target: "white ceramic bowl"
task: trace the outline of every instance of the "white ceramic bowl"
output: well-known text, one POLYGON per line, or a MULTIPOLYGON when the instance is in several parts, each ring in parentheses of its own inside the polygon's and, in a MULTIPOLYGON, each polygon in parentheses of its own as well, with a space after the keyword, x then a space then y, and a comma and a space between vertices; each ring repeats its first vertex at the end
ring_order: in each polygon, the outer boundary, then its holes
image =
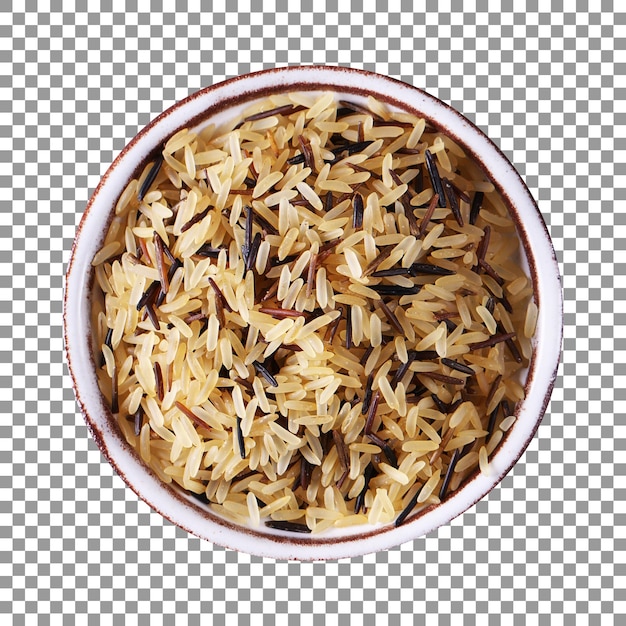
POLYGON ((562 332, 562 293, 557 262, 546 226, 536 205, 522 179, 500 150, 473 124, 448 105, 418 89, 388 77, 347 68, 310 66, 276 69, 234 78, 203 90, 174 105, 142 130, 126 147, 109 168, 89 202, 79 226, 67 273, 64 308, 66 354, 76 396, 90 431, 106 458, 133 491, 156 511, 186 531, 223 546, 257 555, 282 559, 319 560, 355 556, 393 547, 428 533, 459 515, 487 494, 516 463, 534 435, 548 403, 559 363, 562 332), (101 246, 118 196, 163 141, 181 128, 199 125, 210 117, 223 119, 252 101, 272 93, 298 90, 334 91, 354 101, 372 95, 389 105, 421 115, 456 140, 468 154, 472 154, 507 202, 522 243, 525 265, 532 279, 539 312, 533 355, 526 378, 526 399, 517 407, 517 420, 490 459, 491 475, 477 474, 451 496, 400 526, 358 527, 321 535, 302 535, 270 529, 247 529, 217 516, 197 500, 161 482, 140 460, 123 438, 101 396, 96 379, 91 332, 93 274, 90 261, 101 246))

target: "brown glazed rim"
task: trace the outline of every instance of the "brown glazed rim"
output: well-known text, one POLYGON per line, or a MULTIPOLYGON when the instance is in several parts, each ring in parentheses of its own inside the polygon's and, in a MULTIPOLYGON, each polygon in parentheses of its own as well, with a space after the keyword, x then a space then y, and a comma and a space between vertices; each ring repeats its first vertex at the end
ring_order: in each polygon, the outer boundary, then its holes
MULTIPOLYGON (((139 464, 159 482, 161 486, 177 499, 183 507, 189 506, 217 525, 267 541, 291 545, 293 549, 293 558, 302 559, 297 553, 298 546, 346 545, 395 530, 393 524, 352 535, 337 537, 268 533, 239 525, 217 515, 200 502, 194 500, 180 488, 163 484, 152 470, 143 464, 135 450, 126 443, 104 399, 100 397, 100 408, 108 417, 111 428, 108 433, 101 430, 81 395, 72 361, 67 329, 68 285, 74 262, 76 249, 86 220, 96 198, 112 172, 144 135, 164 121, 182 106, 227 85, 234 85, 241 81, 254 76, 288 75, 290 71, 302 69, 325 72, 319 83, 279 81, 269 86, 249 91, 242 90, 237 96, 216 102, 197 115, 167 133, 161 141, 184 127, 194 127, 213 116, 234 106, 285 91, 315 91, 330 90, 362 96, 372 95, 396 108, 425 117, 431 125, 456 141, 469 153, 501 195, 516 226, 529 267, 533 285, 537 285, 538 275, 529 235, 512 199, 474 150, 454 133, 407 102, 402 102, 377 91, 334 82, 326 77, 329 71, 339 75, 347 73, 384 79, 415 90, 446 109, 486 139, 506 163, 511 164, 500 149, 474 124, 453 108, 423 90, 393 78, 367 71, 335 66, 295 66, 271 69, 235 77, 205 88, 174 104, 143 128, 123 149, 103 176, 88 202, 74 241, 67 270, 64 299, 64 335, 66 356, 76 398, 91 435, 105 457, 119 475, 134 492, 152 508, 171 522, 190 533, 237 550, 238 545, 228 545, 172 519, 171 514, 150 502, 120 468, 107 443, 107 438, 113 435, 129 450, 139 464)), ((536 432, 547 407, 559 368, 556 362, 543 402, 532 431, 509 466, 495 477, 487 493, 505 477, 522 455, 536 432)), ((543 227, 547 241, 551 243, 547 227, 536 203, 518 172, 511 165, 519 182, 530 200, 543 227)), ((134 171, 129 173, 126 183, 141 173, 146 163, 160 150, 158 143, 134 171)), ((525 390, 529 389, 534 379, 536 365, 534 352, 528 368, 525 390)), ((475 471, 461 487, 444 499, 442 503, 456 497, 479 475, 475 471)), ((421 511, 402 526, 409 527, 413 521, 441 505, 437 504, 421 511)), ((487 494, 478 495, 470 500, 464 510, 470 508, 487 494)), ((87 281, 89 292, 93 283, 94 273, 92 269, 87 281)), ((514 427, 505 434, 498 448, 507 440, 514 427)), ((535 289, 535 297, 541 309, 540 293, 535 289)), ((552 247, 553 263, 558 267, 556 256, 552 247)), ((363 554, 373 551, 359 549, 356 553, 363 554)), ((111 206, 109 223, 115 212, 111 206)), ((91 345, 91 335, 85 339, 91 345)), ((426 532, 436 529, 436 524, 426 532)), ((460 515, 461 511, 448 520, 460 515)), ((338 553, 334 558, 344 556, 338 553)), ((96 367, 92 357, 92 367, 96 367)), ((256 554, 264 554, 264 549, 256 554)))

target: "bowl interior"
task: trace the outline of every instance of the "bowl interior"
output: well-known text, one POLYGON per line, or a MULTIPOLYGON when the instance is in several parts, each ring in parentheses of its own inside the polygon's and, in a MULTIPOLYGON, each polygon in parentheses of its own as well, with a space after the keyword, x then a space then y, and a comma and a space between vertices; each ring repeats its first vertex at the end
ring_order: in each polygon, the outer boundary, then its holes
POLYGON ((562 307, 558 268, 548 233, 534 201, 516 171, 492 142, 459 113, 426 93, 387 77, 343 68, 313 67, 272 70, 234 79, 199 92, 166 111, 134 138, 110 167, 91 198, 77 234, 67 275, 64 314, 66 350, 76 395, 91 433, 107 459, 135 492, 161 514, 188 531, 218 544, 258 555, 280 558, 319 559, 358 555, 394 546, 422 535, 456 517, 485 495, 510 470, 530 441, 544 413, 551 391, 560 354, 562 307), (357 527, 328 531, 321 535, 298 535, 268 528, 245 528, 221 517, 184 491, 164 484, 148 469, 124 440, 101 395, 95 375, 95 348, 91 332, 92 316, 99 290, 95 288, 91 260, 102 244, 119 194, 169 136, 183 127, 200 128, 209 120, 218 127, 241 115, 250 104, 274 92, 295 91, 336 91, 338 99, 364 100, 370 94, 394 108, 418 114, 457 141, 479 164, 506 201, 522 243, 520 263, 532 280, 539 312, 533 355, 528 370, 520 374, 526 381, 526 399, 518 405, 517 420, 490 459, 491 476, 477 473, 439 505, 431 507, 402 526, 357 527))

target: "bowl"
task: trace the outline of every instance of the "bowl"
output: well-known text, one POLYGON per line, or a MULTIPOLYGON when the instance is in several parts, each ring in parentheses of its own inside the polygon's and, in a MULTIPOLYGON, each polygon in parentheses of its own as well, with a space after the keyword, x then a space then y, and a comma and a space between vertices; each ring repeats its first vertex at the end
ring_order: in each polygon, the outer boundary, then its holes
POLYGON ((547 229, 533 197, 511 163, 484 133, 457 111, 426 92, 392 78, 360 70, 327 66, 307 66, 274 69, 237 77, 198 91, 165 111, 135 136, 109 167, 89 201, 77 231, 67 271, 64 298, 64 334, 66 355, 76 398, 90 432, 104 456, 131 489, 154 510, 188 532, 222 546, 260 556, 279 559, 320 560, 353 557, 397 546, 426 534, 451 521, 489 493, 515 465, 536 432, 548 404, 559 363, 562 334, 562 292, 557 261, 547 229), (440 503, 429 507, 399 526, 388 524, 331 529, 320 534, 304 535, 273 528, 255 528, 238 524, 219 515, 181 489, 163 483, 142 461, 121 433, 98 386, 93 342, 92 315, 95 293, 92 259, 101 247, 118 198, 132 178, 138 176, 165 141, 181 128, 197 126, 210 119, 218 124, 256 100, 272 94, 296 91, 336 92, 340 98, 359 102, 371 95, 389 107, 417 114, 450 137, 475 160, 507 205, 521 242, 521 262, 532 282, 538 314, 532 354, 524 379, 525 397, 516 407, 516 420, 490 458, 490 474, 477 472, 440 503))

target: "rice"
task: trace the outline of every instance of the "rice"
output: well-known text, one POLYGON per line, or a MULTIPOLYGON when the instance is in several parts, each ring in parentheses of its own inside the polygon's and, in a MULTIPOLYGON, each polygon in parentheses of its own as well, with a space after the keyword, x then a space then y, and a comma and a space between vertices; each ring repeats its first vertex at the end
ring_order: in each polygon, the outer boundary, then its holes
POLYGON ((252 102, 240 118, 217 130, 182 129, 167 140, 162 154, 125 187, 115 206, 115 217, 93 261, 95 280, 105 299, 96 316, 98 382, 126 440, 162 480, 203 498, 215 511, 243 524, 316 532, 361 524, 397 523, 450 495, 477 472, 489 473, 489 459, 517 418, 514 408, 524 395, 520 374, 531 357, 539 309, 533 299, 532 284, 519 265, 519 241, 503 200, 457 144, 411 113, 394 111, 372 98, 346 103, 332 93, 301 92, 252 102))

